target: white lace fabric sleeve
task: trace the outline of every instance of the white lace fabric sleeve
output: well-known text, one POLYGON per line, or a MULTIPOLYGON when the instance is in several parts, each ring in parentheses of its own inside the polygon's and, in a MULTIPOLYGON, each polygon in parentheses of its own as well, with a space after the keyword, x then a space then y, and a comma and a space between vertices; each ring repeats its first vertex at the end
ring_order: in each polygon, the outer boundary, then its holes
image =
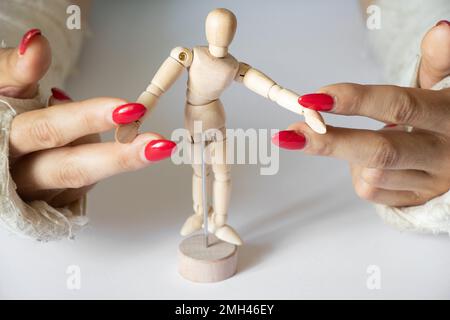
POLYGON ((385 206, 386 205, 376 205, 377 211, 380 216, 387 224, 391 225, 400 230, 416 231, 418 232, 438 234, 439 233, 448 233, 450 236, 450 191, 445 194, 431 200, 421 206, 405 207, 401 208, 385 206))
MULTIPOLYGON (((420 63, 420 43, 425 33, 438 21, 450 18, 450 0, 430 0, 426 1, 418 0, 379 0, 375 3, 381 7, 382 27, 380 31, 373 31, 369 32, 375 52, 384 66, 389 81, 398 85, 414 87, 418 87, 418 70, 420 63)), ((420 206, 402 207, 392 207, 384 205, 376 205, 377 212, 386 223, 393 226, 397 229, 427 233, 446 233, 450 235, 450 190, 444 194, 435 198, 420 206)), ((450 88, 450 75, 435 85, 432 89, 437 90, 450 88)))

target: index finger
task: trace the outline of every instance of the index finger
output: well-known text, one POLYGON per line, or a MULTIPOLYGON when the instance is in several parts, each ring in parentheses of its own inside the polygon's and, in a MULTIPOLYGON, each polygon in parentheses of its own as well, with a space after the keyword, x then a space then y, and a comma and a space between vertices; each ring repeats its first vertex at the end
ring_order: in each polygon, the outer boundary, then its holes
POLYGON ((54 148, 63 146, 87 135, 104 132, 114 128, 117 124, 115 114, 119 111, 134 111, 130 116, 130 112, 123 117, 126 121, 130 117, 142 116, 142 112, 137 114, 130 106, 138 106, 141 110, 145 108, 136 104, 129 104, 124 100, 116 98, 95 98, 77 102, 73 102, 66 100, 63 104, 42 109, 38 109, 22 113, 15 117, 11 125, 10 141, 10 154, 14 157, 18 157, 35 151, 54 148))
POLYGON ((450 89, 437 91, 415 88, 409 88, 387 85, 365 85, 346 83, 342 83, 323 87, 315 94, 310 94, 300 97, 299 101, 304 107, 320 111, 326 111, 338 114, 347 115, 359 115, 368 117, 388 123, 413 126, 422 129, 448 134, 450 127, 450 89))
MULTIPOLYGON (((375 131, 369 130, 343 128, 328 126, 328 133, 324 135, 316 134, 304 123, 300 122, 289 126, 288 131, 304 136, 302 146, 293 149, 300 149, 308 154, 331 157, 344 160, 356 165, 369 168, 390 169, 402 170, 409 169, 422 170, 428 172, 434 172, 437 168, 441 169, 446 156, 446 151, 442 147, 443 141, 433 133, 427 132, 411 132, 388 130, 375 131)), ((275 136, 274 142, 281 147, 281 144, 277 141, 275 136)), ((290 134, 289 138, 294 135, 290 134)))

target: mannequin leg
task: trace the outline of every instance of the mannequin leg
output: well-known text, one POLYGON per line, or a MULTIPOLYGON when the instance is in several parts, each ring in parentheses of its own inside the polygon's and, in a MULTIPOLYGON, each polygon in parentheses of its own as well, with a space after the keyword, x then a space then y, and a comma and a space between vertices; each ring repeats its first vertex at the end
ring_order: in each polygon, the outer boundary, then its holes
POLYGON ((226 140, 221 141, 214 141, 211 149, 212 155, 212 170, 214 175, 213 190, 213 194, 214 212, 210 218, 209 225, 210 232, 214 233, 218 238, 237 245, 241 245, 242 241, 236 231, 228 225, 226 224, 227 220, 231 191, 231 181, 230 166, 226 162, 226 140))

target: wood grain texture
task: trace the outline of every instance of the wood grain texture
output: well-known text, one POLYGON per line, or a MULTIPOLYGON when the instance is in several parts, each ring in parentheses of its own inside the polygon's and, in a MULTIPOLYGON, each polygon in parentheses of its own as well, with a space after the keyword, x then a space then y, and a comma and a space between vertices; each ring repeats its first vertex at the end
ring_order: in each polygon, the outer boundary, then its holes
POLYGON ((195 282, 217 282, 222 281, 231 277, 236 273, 238 255, 236 246, 232 244, 219 240, 215 236, 210 234, 208 238, 209 240, 209 247, 205 247, 203 235, 194 235, 182 241, 178 249, 178 270, 181 276, 186 279, 195 282))

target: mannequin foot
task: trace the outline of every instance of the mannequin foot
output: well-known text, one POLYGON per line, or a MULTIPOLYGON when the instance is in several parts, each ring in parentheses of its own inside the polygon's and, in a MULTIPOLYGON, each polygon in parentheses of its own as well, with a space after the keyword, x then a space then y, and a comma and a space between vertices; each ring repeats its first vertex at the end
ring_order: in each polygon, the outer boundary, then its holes
MULTIPOLYGON (((221 216, 217 217, 216 215, 211 215, 208 220, 208 232, 212 233, 222 240, 229 243, 236 245, 242 245, 243 243, 240 237, 236 231, 230 226, 224 223, 219 223, 221 216)), ((226 216, 222 218, 226 218, 226 216)))
POLYGON ((227 225, 223 225, 223 226, 216 229, 214 233, 217 237, 218 238, 226 242, 239 246, 243 244, 242 240, 238 234, 231 226, 227 225))
POLYGON ((201 229, 203 223, 203 219, 202 215, 197 214, 193 214, 187 219, 181 229, 180 234, 183 236, 187 236, 201 229))

